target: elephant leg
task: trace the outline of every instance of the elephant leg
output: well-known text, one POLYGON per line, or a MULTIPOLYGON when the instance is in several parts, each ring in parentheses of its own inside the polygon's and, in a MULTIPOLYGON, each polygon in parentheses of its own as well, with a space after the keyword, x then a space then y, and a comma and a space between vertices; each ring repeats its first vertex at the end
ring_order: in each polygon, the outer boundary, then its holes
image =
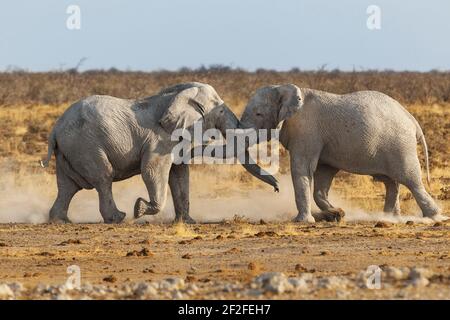
POLYGON ((106 154, 103 150, 98 150, 98 152, 85 155, 83 166, 78 167, 78 172, 84 172, 83 177, 95 188, 98 193, 99 199, 99 209, 105 223, 120 223, 125 218, 126 214, 123 212, 119 211, 114 201, 112 192, 113 172, 114 172, 113 167, 106 154))
POLYGON ((305 160, 307 159, 293 160, 291 156, 291 174, 295 193, 295 197, 296 205, 298 210, 298 214, 294 220, 296 222, 315 222, 315 220, 311 213, 311 197, 312 173, 311 162, 305 160))
POLYGON ((126 215, 124 212, 119 211, 117 207, 113 198, 112 189, 112 181, 106 181, 95 186, 96 189, 99 195, 99 206, 100 212, 103 218, 105 223, 118 223, 122 222, 126 215))
POLYGON ((384 182, 386 190, 386 195, 384 208, 384 212, 392 213, 396 215, 400 215, 401 209, 400 210, 399 193, 399 184, 393 180, 389 179, 389 180, 384 182))
POLYGON ((62 157, 57 154, 56 157, 56 168, 57 180, 58 192, 57 197, 49 213, 49 222, 54 223, 69 223, 71 222, 67 216, 68 212, 69 205, 73 197, 81 188, 68 176, 64 173, 61 161, 65 161, 62 157))
POLYGON ((413 195, 417 203, 421 209, 423 216, 432 218, 436 216, 441 212, 439 208, 433 199, 428 193, 425 188, 422 182, 416 183, 410 183, 406 185, 413 195))
POLYGON ((425 188, 422 182, 420 181, 409 181, 404 184, 410 190, 421 210, 424 217, 432 218, 440 214, 440 210, 439 208, 433 199, 428 193, 425 188))
POLYGON ((172 165, 169 174, 169 184, 172 196, 175 212, 175 221, 178 222, 195 223, 195 220, 189 216, 189 168, 187 164, 181 164, 179 165, 172 165))
POLYGON ((401 209, 400 211, 399 192, 399 184, 394 180, 384 175, 380 176, 376 175, 378 176, 373 176, 375 181, 379 181, 383 182, 385 186, 386 192, 385 202, 383 211, 387 213, 392 213, 399 216, 401 209))
POLYGON ((170 155, 160 156, 151 156, 148 154, 143 157, 141 165, 141 174, 149 195, 149 201, 147 201, 142 198, 138 198, 135 203, 134 210, 134 217, 138 218, 144 215, 154 215, 160 212, 163 208, 166 202, 169 176, 169 172, 172 164, 170 155))
POLYGON ((315 202, 320 209, 324 211, 334 208, 332 204, 328 200, 328 193, 331 186, 332 180, 339 170, 339 169, 327 165, 319 164, 314 174, 314 192, 313 194, 315 202))
POLYGON ((429 195, 424 186, 421 179, 421 173, 420 164, 418 158, 417 158, 413 166, 405 168, 404 172, 399 176, 398 182, 406 186, 411 192, 421 210, 424 217, 428 217, 432 218, 440 214, 440 210, 439 208, 431 196, 429 195))
POLYGON ((312 214, 316 222, 321 221, 335 222, 339 222, 345 217, 345 212, 340 208, 336 208, 329 202, 328 197, 328 193, 331 186, 332 180, 339 170, 339 169, 332 167, 327 165, 319 164, 314 174, 314 189, 313 194, 314 200, 318 207, 320 208, 321 212, 312 214))

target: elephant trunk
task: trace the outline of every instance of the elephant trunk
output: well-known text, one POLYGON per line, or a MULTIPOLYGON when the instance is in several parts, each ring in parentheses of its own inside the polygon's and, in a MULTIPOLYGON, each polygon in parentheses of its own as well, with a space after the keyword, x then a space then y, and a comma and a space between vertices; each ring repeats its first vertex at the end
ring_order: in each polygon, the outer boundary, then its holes
MULTIPOLYGON (((246 149, 242 155, 238 153, 238 149, 235 144, 233 154, 227 153, 227 145, 222 145, 221 147, 222 149, 220 153, 222 158, 234 157, 238 159, 243 167, 252 175, 257 178, 273 187, 275 192, 279 192, 279 188, 277 179, 257 164, 254 161, 251 157, 247 149, 246 149)), ((196 147, 191 150, 191 156, 193 157, 194 154, 198 154, 200 150, 197 150, 197 148, 201 148, 201 153, 202 155, 207 145, 202 145, 196 147)), ((215 153, 216 149, 212 149, 210 154, 212 157, 216 157, 220 156, 215 153)))
MULTIPOLYGON (((248 163, 246 160, 242 165, 246 170, 248 172, 254 176, 255 177, 266 183, 267 183, 273 187, 275 192, 279 192, 278 182, 276 178, 271 175, 255 163, 248 163)), ((245 159, 250 158, 250 157, 247 150, 245 153, 245 159)))
POLYGON ((240 127, 239 119, 236 116, 229 108, 229 107, 225 106, 224 109, 224 113, 220 120, 216 124, 216 128, 220 131, 224 138, 226 138, 227 134, 227 130, 234 130, 240 127))
MULTIPOLYGON (((241 162, 242 166, 251 174, 255 177, 268 184, 274 187, 274 192, 279 192, 278 182, 277 179, 270 174, 258 165, 255 162, 250 156, 248 149, 249 149, 250 145, 248 140, 245 140, 245 146, 244 159, 243 163, 241 162)), ((237 128, 243 129, 247 129, 249 128, 243 125, 239 121, 239 127, 237 128)), ((235 156, 239 159, 238 155, 235 156)), ((257 144, 260 141, 256 141, 257 144)), ((259 140, 259 137, 256 138, 259 140)))
MULTIPOLYGON (((264 182, 272 186, 277 193, 279 191, 278 182, 273 176, 256 164, 254 160, 250 156, 249 151, 248 153, 249 144, 247 140, 245 140, 245 148, 241 151, 237 143, 234 143, 234 148, 232 156, 238 159, 241 163, 241 164, 250 174, 264 182)), ((220 125, 218 127, 224 137, 227 138, 226 131, 227 130, 243 129, 238 119, 230 109, 226 107, 226 120, 220 125)), ((231 155, 229 154, 227 155, 226 145, 224 145, 222 152, 223 157, 227 157, 231 155)))

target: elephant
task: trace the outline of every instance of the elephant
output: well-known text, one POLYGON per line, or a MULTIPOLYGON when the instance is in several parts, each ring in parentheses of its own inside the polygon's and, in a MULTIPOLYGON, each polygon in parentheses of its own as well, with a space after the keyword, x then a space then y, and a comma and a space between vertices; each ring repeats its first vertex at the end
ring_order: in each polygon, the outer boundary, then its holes
MULTIPOLYGON (((71 199, 81 189, 96 189, 99 196, 99 209, 105 223, 120 223, 125 217, 125 213, 118 210, 112 195, 112 183, 140 174, 147 188, 149 201, 139 198, 135 202, 134 217, 157 214, 165 205, 168 185, 171 191, 176 215, 175 220, 190 223, 196 223, 189 215, 189 172, 188 163, 174 164, 172 150, 179 141, 171 138, 172 133, 177 129, 192 131, 195 122, 202 121, 203 129, 216 128, 225 136, 226 130, 238 128, 238 119, 223 101, 211 85, 195 82, 178 84, 162 90, 158 94, 146 98, 133 100, 101 95, 96 95, 85 98, 71 105, 56 122, 49 137, 47 158, 41 162, 41 167, 47 167, 54 152, 56 159, 56 169, 58 192, 57 197, 49 213, 49 222, 70 222, 67 214, 71 199)), ((258 165, 243 163, 244 169, 278 189, 276 178, 266 174, 258 165)))
POLYGON ((280 127, 279 138, 281 144, 289 151, 291 172, 298 214, 293 221, 302 222, 316 222, 311 213, 311 192, 319 210, 342 210, 333 207, 327 197, 334 176, 341 170, 356 174, 373 176, 375 180, 382 181, 386 189, 384 211, 400 215, 399 194, 399 184, 405 185, 411 192, 419 206, 424 217, 436 218, 441 211, 431 196, 427 192, 421 180, 421 168, 417 152, 417 143, 421 142, 425 155, 427 178, 429 184, 429 165, 427 145, 421 128, 415 118, 397 101, 385 94, 375 91, 362 91, 340 95, 307 88, 300 88, 293 84, 264 86, 251 97, 241 117, 240 125, 244 128, 269 129, 280 127))

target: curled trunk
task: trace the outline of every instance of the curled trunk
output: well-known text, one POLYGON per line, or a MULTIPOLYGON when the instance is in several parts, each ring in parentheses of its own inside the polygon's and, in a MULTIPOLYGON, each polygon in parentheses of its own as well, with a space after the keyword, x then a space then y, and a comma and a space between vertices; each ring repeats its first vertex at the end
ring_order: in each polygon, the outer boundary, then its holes
MULTIPOLYGON (((248 149, 245 150, 243 155, 241 156, 237 153, 237 148, 235 147, 233 154, 227 154, 226 145, 223 145, 219 148, 222 148, 221 157, 223 159, 227 158, 234 157, 238 158, 242 165, 250 174, 273 187, 275 192, 279 192, 279 188, 277 179, 270 174, 253 161, 249 154, 248 149)), ((191 151, 191 158, 196 154, 203 154, 203 152, 208 145, 203 145, 195 147, 191 151)), ((214 149, 211 153, 211 156, 216 158, 220 156, 215 154, 214 149)))

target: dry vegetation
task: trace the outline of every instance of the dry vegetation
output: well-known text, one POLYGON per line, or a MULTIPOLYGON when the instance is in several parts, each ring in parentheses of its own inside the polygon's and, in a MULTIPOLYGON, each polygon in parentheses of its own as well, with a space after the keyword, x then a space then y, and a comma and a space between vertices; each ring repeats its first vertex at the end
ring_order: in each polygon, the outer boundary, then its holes
POLYGON ((245 102, 251 93, 261 86, 278 83, 294 83, 300 86, 313 88, 338 93, 343 93, 361 90, 377 90, 385 93, 406 104, 414 104, 431 105, 435 103, 444 104, 450 102, 450 72, 431 72, 425 73, 407 72, 374 71, 354 72, 328 71, 323 70, 313 71, 305 71, 293 70, 289 72, 279 72, 267 70, 259 70, 255 72, 250 72, 219 66, 194 70, 184 69, 177 72, 170 72, 164 71, 147 73, 141 72, 99 71, 89 71, 80 73, 75 70, 63 72, 29 73, 19 71, 6 73, 0 73, 0 105, 4 106, 17 105, 58 105, 72 102, 82 97, 94 94, 106 94, 126 98, 144 97, 153 94, 162 88, 179 82, 196 81, 205 82, 214 86, 221 95, 231 106, 241 107, 245 102))
MULTIPOLYGON (((309 226, 269 221, 275 212, 288 218, 296 214, 289 175, 281 176, 282 191, 277 195, 243 171, 240 166, 222 167, 196 165, 192 171, 193 198, 192 215, 196 219, 221 215, 231 217, 236 213, 251 213, 253 221, 266 220, 256 224, 239 217, 226 223, 197 225, 188 227, 159 224, 160 220, 152 220, 154 224, 134 224, 130 222, 115 226, 95 225, 22 225, 12 224, 0 226, 0 252, 3 270, 0 274, 0 284, 15 281, 31 286, 41 283, 62 284, 67 277, 66 267, 71 264, 81 265, 83 281, 118 288, 140 282, 159 281, 168 277, 178 277, 199 288, 190 295, 183 291, 184 298, 243 298, 242 292, 249 289, 251 279, 262 272, 279 271, 289 276, 311 273, 321 281, 321 277, 336 276, 353 279, 369 265, 408 267, 425 266, 436 273, 424 287, 408 286, 405 280, 390 283, 386 290, 376 291, 353 289, 320 289, 309 292, 286 293, 276 296, 270 293, 262 297, 304 298, 449 298, 450 271, 448 242, 449 222, 426 225, 419 221, 375 226, 375 222, 321 223, 309 226)), ((445 214, 450 215, 450 172, 449 167, 450 145, 450 73, 440 72, 419 73, 407 72, 328 72, 321 70, 314 72, 275 72, 262 70, 252 73, 220 67, 206 69, 147 73, 110 71, 34 73, 18 72, 0 73, 0 164, 2 168, 0 183, 0 211, 2 222, 18 214, 33 215, 37 207, 45 217, 56 192, 53 160, 51 170, 42 170, 36 161, 46 153, 48 135, 55 120, 74 101, 92 94, 106 94, 127 98, 150 96, 166 86, 179 82, 198 81, 212 84, 237 115, 241 113, 247 100, 258 87, 278 83, 294 83, 300 86, 340 93, 369 89, 382 91, 401 101, 418 120, 427 138, 431 163, 431 193, 439 202, 445 214), (19 200, 12 204, 10 197, 19 200)), ((333 183, 333 197, 346 209, 357 207, 370 211, 380 211, 384 197, 384 188, 369 177, 340 173, 333 183)), ((145 195, 145 189, 137 177, 120 184, 116 190, 119 206, 130 213, 137 191, 145 195)), ((74 222, 89 207, 100 218, 94 193, 91 198, 83 195, 71 208, 74 222)), ((418 212, 417 207, 409 192, 403 188, 401 194, 403 212, 410 215, 418 212)), ((25 292, 20 298, 41 297, 47 290, 25 292)), ((283 150, 281 173, 288 173, 287 153, 283 150)), ((125 294, 119 297, 137 298, 136 293, 125 294)), ((24 221, 42 222, 41 216, 24 221)), ((172 298, 164 295, 155 297, 172 298)))

